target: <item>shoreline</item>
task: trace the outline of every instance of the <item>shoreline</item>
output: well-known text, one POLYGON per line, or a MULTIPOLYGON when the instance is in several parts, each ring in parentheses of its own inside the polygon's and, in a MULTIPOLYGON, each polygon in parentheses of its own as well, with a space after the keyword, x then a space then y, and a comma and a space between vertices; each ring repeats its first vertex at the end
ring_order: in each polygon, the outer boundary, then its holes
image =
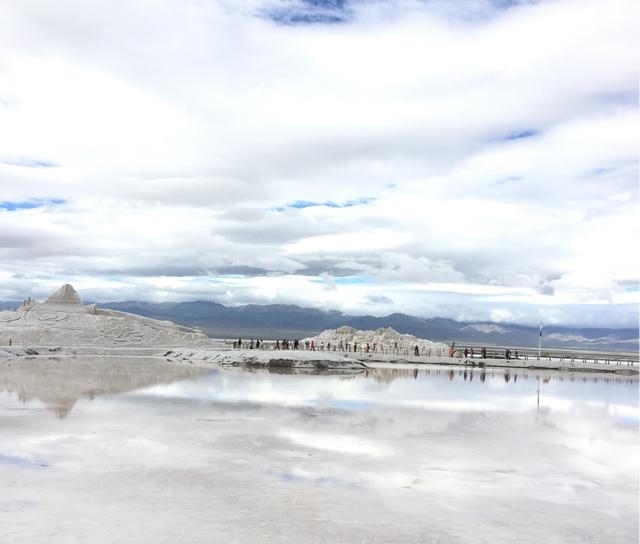
POLYGON ((299 350, 278 350, 232 349, 213 346, 209 348, 173 347, 144 347, 52 346, 0 346, 0 359, 40 359, 128 357, 134 358, 151 357, 177 363, 187 363, 205 367, 214 366, 229 366, 249 368, 304 368, 324 370, 341 369, 365 369, 379 365, 420 367, 425 365, 496 369, 551 370, 568 373, 577 372, 593 372, 629 375, 639 375, 640 365, 634 361, 599 360, 595 359, 568 360, 559 358, 529 359, 467 359, 438 356, 425 356, 407 357, 391 355, 299 350))

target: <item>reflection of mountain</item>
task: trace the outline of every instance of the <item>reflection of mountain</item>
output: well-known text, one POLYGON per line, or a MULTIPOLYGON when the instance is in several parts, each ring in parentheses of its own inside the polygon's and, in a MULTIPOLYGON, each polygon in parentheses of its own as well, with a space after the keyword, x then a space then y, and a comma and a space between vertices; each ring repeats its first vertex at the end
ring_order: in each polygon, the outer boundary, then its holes
POLYGON ((23 403, 39 398, 58 418, 66 418, 79 398, 91 399, 99 395, 122 393, 158 384, 193 378, 205 370, 191 367, 182 367, 159 359, 145 358, 115 358, 93 357, 84 359, 32 360, 10 360, 0 362, 0 391, 14 392, 23 403))

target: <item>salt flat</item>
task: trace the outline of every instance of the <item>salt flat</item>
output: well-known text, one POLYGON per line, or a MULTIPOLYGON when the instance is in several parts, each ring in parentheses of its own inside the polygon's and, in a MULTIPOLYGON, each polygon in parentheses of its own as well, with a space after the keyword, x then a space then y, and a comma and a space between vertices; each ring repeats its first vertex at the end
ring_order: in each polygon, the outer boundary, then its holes
POLYGON ((6 359, 0 366, 0 474, 4 489, 0 500, 0 541, 9 543, 68 542, 357 542, 530 543, 601 542, 626 543, 638 538, 638 377, 547 374, 521 370, 451 368, 430 366, 350 370, 332 372, 274 369, 201 368, 197 365, 143 357, 95 359, 61 357, 57 360, 6 359))

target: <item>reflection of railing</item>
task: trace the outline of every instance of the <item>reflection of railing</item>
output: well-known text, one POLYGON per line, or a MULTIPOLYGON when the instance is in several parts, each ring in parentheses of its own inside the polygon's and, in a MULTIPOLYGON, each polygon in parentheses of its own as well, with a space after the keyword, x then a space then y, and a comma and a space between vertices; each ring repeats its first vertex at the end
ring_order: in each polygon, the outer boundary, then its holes
POLYGON ((389 383, 397 379, 416 379, 421 376, 447 376, 449 381, 461 380, 470 383, 477 379, 481 382, 485 382, 487 378, 492 379, 499 379, 507 383, 517 384, 519 380, 535 379, 544 384, 554 381, 563 382, 604 383, 638 383, 638 378, 625 376, 596 374, 591 373, 566 375, 560 372, 552 370, 541 371, 526 369, 500 368, 492 368, 438 367, 434 366, 425 368, 368 368, 359 373, 344 378, 351 379, 369 378, 382 383, 389 383))

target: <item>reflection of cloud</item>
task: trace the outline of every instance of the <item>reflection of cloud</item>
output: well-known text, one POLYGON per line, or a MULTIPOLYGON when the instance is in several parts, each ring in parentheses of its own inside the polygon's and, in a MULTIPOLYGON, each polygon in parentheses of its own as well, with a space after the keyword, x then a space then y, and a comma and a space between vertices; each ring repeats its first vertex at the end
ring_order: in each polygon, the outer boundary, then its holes
POLYGON ((439 401, 431 400, 407 400, 398 402, 399 406, 422 409, 459 412, 470 411, 480 411, 489 412, 505 410, 505 409, 514 407, 502 405, 498 403, 484 402, 478 401, 478 402, 459 400, 443 400, 439 401))
POLYGON ((302 446, 317 449, 349 454, 366 455, 373 457, 387 457, 392 454, 392 450, 383 445, 351 435, 336 434, 330 433, 309 433, 301 431, 295 431, 285 430, 278 433, 279 436, 302 446))
POLYGON ((611 415, 626 419, 635 421, 637 424, 640 420, 640 409, 637 405, 633 406, 621 404, 610 404, 608 407, 608 413, 611 415))
POLYGON ((300 467, 294 467, 287 471, 266 470, 265 473, 283 481, 290 482, 303 482, 312 483, 318 485, 324 485, 348 488, 355 488, 359 487, 357 483, 353 481, 349 474, 336 474, 337 467, 332 471, 315 469, 311 470, 300 467))
MULTIPOLYGON (((227 403, 251 403, 261 405, 328 408, 353 411, 388 409, 396 407, 427 411, 452 412, 525 412, 536 409, 538 381, 535 373, 520 373, 517 381, 515 372, 510 373, 512 380, 506 383, 502 372, 485 372, 485 381, 481 381, 481 373, 468 371, 466 382, 462 370, 457 369, 453 380, 449 382, 448 369, 432 368, 428 370, 403 369, 376 368, 367 373, 347 377, 339 375, 296 375, 223 371, 210 374, 197 381, 188 381, 156 386, 143 390, 142 394, 227 403)), ((596 377, 587 382, 555 379, 549 383, 540 382, 540 408, 565 413, 590 402, 597 410, 604 412, 613 400, 623 407, 627 396, 632 406, 637 380, 623 381, 627 392, 619 398, 620 391, 595 383, 596 377)), ((607 377, 623 385, 618 378, 607 377)))

